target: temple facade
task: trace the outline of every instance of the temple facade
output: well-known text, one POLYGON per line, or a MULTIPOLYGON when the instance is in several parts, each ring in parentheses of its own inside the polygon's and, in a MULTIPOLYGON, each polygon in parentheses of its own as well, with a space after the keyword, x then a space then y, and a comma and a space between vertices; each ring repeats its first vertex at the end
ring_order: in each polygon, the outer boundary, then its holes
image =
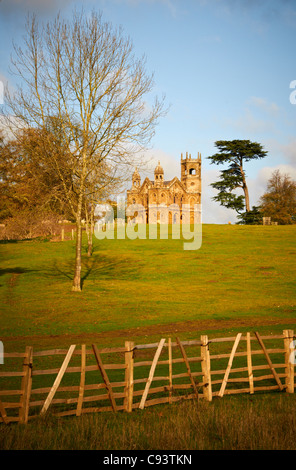
POLYGON ((165 180, 163 169, 159 162, 154 171, 154 179, 153 181, 146 177, 142 183, 137 168, 132 177, 132 188, 127 191, 127 207, 131 207, 131 215, 127 214, 127 218, 128 222, 141 223, 193 223, 197 205, 201 204, 201 156, 199 152, 196 159, 192 158, 190 154, 186 153, 185 159, 181 153, 181 178, 175 177, 171 180, 165 180))

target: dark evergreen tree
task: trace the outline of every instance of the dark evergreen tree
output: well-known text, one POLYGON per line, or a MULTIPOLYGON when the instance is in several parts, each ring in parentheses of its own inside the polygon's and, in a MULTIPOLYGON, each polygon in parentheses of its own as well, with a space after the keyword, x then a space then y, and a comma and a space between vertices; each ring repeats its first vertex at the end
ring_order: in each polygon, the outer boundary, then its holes
POLYGON ((262 224, 263 214, 262 214, 260 206, 253 206, 251 210, 247 212, 244 212, 238 215, 239 222, 237 222, 238 224, 253 225, 258 225, 262 224))
POLYGON ((212 199, 218 202, 223 206, 235 210, 239 213, 244 211, 249 212, 250 208, 249 193, 247 184, 245 171, 243 166, 245 162, 263 158, 267 155, 267 151, 264 150, 261 144, 247 140, 234 140, 230 141, 218 141, 214 143, 219 150, 218 153, 208 157, 212 164, 222 165, 226 163, 229 167, 221 172, 219 181, 212 183, 211 186, 220 192, 212 199), (239 195, 232 193, 238 188, 242 189, 244 195, 239 195))

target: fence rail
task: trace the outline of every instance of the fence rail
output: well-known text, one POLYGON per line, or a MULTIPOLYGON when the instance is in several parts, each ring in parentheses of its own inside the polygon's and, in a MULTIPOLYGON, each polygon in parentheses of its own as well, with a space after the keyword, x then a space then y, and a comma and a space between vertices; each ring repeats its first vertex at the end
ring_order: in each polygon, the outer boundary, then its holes
POLYGON ((44 414, 50 409, 57 416, 75 415, 79 416, 85 413, 109 411, 124 411, 128 412, 163 403, 171 403, 186 399, 204 399, 210 401, 215 397, 221 398, 225 395, 274 391, 294 393, 295 385, 295 338, 293 330, 284 330, 282 335, 262 336, 257 332, 241 334, 231 337, 209 339, 207 335, 202 335, 199 340, 182 341, 177 337, 175 342, 170 338, 162 338, 156 343, 136 345, 133 341, 126 341, 124 347, 99 349, 94 343, 91 347, 72 345, 67 349, 55 349, 35 352, 32 347, 27 346, 24 353, 4 353, 4 362, 0 367, 0 422, 7 424, 11 422, 27 423, 31 419, 44 414))

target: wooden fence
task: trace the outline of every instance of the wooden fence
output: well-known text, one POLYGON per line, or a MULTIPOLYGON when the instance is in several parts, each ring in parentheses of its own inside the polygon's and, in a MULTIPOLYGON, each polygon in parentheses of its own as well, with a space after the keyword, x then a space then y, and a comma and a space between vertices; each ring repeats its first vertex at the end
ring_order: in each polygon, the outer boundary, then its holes
POLYGON ((123 347, 99 349, 94 343, 91 347, 71 345, 68 349, 59 349, 32 352, 34 348, 27 346, 24 353, 4 353, 4 364, 0 365, 0 422, 5 423, 16 422, 25 423, 29 420, 46 413, 49 409, 57 416, 74 415, 79 416, 86 413, 123 410, 127 412, 162 403, 172 403, 179 400, 203 398, 210 401, 215 397, 222 397, 227 394, 250 393, 273 391, 294 393, 295 374, 294 370, 295 356, 294 330, 284 330, 282 335, 260 336, 258 332, 244 334, 240 333, 233 337, 209 339, 205 334, 198 340, 183 341, 162 338, 158 343, 137 345, 128 340, 123 347))

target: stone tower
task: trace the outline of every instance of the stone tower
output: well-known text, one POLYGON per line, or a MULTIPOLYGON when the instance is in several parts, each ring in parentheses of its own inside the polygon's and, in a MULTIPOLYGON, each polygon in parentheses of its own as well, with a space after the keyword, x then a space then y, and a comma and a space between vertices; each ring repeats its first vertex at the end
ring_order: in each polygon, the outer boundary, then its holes
POLYGON ((141 184, 141 179, 137 169, 136 167, 132 177, 132 183, 133 189, 139 189, 141 184))
POLYGON ((162 187, 164 182, 164 171, 160 164, 160 162, 158 162, 158 164, 155 169, 154 174, 154 186, 157 187, 162 187))
POLYGON ((192 158, 190 153, 189 156, 187 151, 186 154, 186 158, 183 158, 183 154, 181 154, 181 181, 185 187, 188 192, 193 193, 201 193, 201 155, 199 152, 196 159, 192 158))

